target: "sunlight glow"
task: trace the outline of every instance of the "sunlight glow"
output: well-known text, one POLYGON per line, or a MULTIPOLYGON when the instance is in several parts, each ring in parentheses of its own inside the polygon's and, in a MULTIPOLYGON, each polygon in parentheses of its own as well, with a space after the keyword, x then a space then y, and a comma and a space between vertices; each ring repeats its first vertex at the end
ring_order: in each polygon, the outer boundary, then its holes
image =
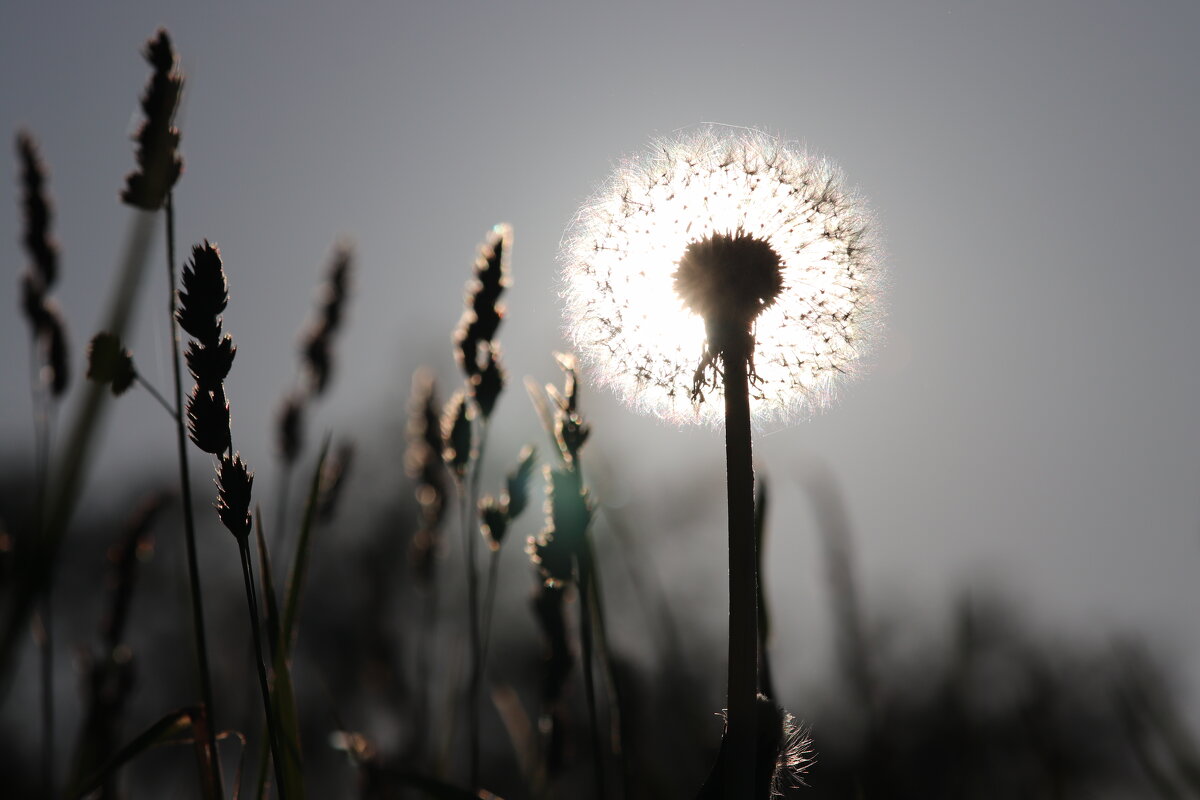
POLYGON ((706 342, 704 320, 686 308, 673 288, 673 275, 688 244, 716 233, 743 231, 767 242, 781 258, 784 284, 778 299, 756 319, 755 367, 760 380, 751 386, 751 409, 757 421, 788 421, 827 405, 836 379, 848 373, 863 352, 864 336, 875 316, 874 290, 879 272, 866 214, 858 197, 843 187, 840 172, 828 162, 789 149, 770 136, 741 129, 704 128, 677 139, 657 142, 651 155, 627 162, 580 212, 567 235, 562 254, 567 331, 581 357, 594 368, 594 379, 616 391, 629 405, 668 421, 719 423, 723 414, 720 388, 693 404, 689 391, 706 342))

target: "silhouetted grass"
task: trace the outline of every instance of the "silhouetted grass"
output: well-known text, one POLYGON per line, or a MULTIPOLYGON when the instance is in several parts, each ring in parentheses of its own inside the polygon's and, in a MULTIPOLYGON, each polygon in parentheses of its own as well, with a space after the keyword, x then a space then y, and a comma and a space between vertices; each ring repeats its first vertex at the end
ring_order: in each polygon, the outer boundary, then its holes
MULTIPOLYGON (((721 695, 725 662, 684 634, 706 627, 677 602, 677 588, 658 579, 637 514, 606 508, 592 455, 604 430, 593 432, 579 400, 586 380, 569 354, 555 354, 561 383, 525 380, 535 413, 500 429, 495 412, 508 383, 497 338, 512 284, 512 229, 498 225, 485 239, 474 265, 463 263, 469 280, 462 319, 444 347, 463 380, 444 406, 429 370, 414 374, 408 413, 398 411, 372 428, 386 445, 360 453, 327 437, 311 463, 303 463, 306 408, 332 386, 335 334, 343 328, 353 261, 348 243, 335 247, 314 318, 301 336, 301 377, 287 393, 273 432, 280 444, 275 508, 254 503, 255 477, 234 448, 225 384, 238 350, 222 326, 231 291, 219 251, 207 241, 194 247, 175 294, 174 187, 183 169, 173 119, 183 89, 174 50, 164 30, 146 45, 153 72, 142 101, 135 170, 126 180, 121 199, 138 209, 118 265, 114 296, 88 349, 88 378, 57 457, 51 460, 47 407, 67 390, 67 337, 48 293, 58 274, 57 246, 50 235, 45 170, 29 135, 18 137, 29 266, 22 277, 22 310, 31 325, 35 400, 35 453, 31 461, 0 464, 0 667, 6 680, 16 673, 35 607, 55 587, 56 629, 90 642, 78 657, 80 696, 49 693, 48 671, 65 656, 46 636, 38 714, 21 707, 20 692, 7 692, 0 710, 0 775, 6 797, 242 796, 242 760, 257 753, 254 797, 351 796, 364 798, 695 798, 728 796, 727 778, 754 774, 752 797, 940 798, 1200 797, 1200 750, 1180 714, 1169 671, 1142 644, 1095 645, 1046 634, 1007 606, 977 592, 956 603, 949 630, 931 631, 922 621, 867 603, 855 569, 852 531, 833 477, 807 476, 816 522, 772 519, 768 498, 799 489, 789 475, 761 483, 756 498, 748 463, 732 469, 740 550, 737 616, 753 611, 754 624, 736 625, 728 661, 739 674, 735 713, 750 731, 727 739, 728 758, 716 751, 721 724, 705 699, 721 695), (76 521, 74 512, 107 399, 142 385, 175 425, 178 446, 190 441, 208 456, 216 476, 215 511, 193 515, 188 453, 180 448, 179 505, 161 489, 144 507, 124 496, 76 521), (787 623, 788 609, 767 607, 771 589, 757 579, 774 530, 821 537, 837 657, 830 675, 790 675, 769 659, 768 632, 787 623), (138 374, 134 354, 122 342, 144 271, 154 213, 163 209, 174 321, 190 338, 181 358, 174 326, 174 403, 138 374), (238 545, 241 588, 209 597, 214 630, 244 630, 249 622, 255 664, 241 663, 235 635, 208 642, 195 541, 224 527, 238 545), (503 479, 482 471, 489 437, 506 445, 531 438, 539 421, 549 450, 522 447, 503 479), (221 705, 227 729, 216 729, 213 688, 240 698, 241 686, 256 687, 262 703, 221 705), (525 537, 531 561, 517 576, 502 568, 501 554, 525 537), (217 749, 241 746, 233 781, 223 781, 217 749), (458 499, 461 543, 445 536, 452 484, 458 499), (625 653, 608 634, 636 630, 650 646, 625 653), (385 498, 355 494, 365 475, 396 487, 385 498), (292 469, 306 476, 304 497, 290 509, 287 488, 292 469), (545 481, 542 522, 532 523, 535 474, 545 481), (732 757, 735 737, 749 741, 750 768, 732 757), (802 700, 799 722, 781 708, 779 697, 802 700), (181 606, 189 606, 191 637, 174 623, 181 606), (70 743, 66 767, 52 758, 56 745, 70 743), (172 553, 186 565, 186 580, 169 570, 172 553), (509 586, 528 586, 527 600, 518 607, 509 586), (181 379, 185 363, 195 384, 185 399, 181 379), (403 426, 409 443, 403 462, 396 455, 403 426), (277 530, 263 529, 263 518, 279 520, 277 530)), ((682 515, 697 503, 659 486, 638 487, 644 502, 667 504, 682 515)), ((748 385, 749 356, 732 348, 723 358, 729 384, 748 385)), ((733 423, 730 449, 749 457, 748 426, 733 423)), ((234 578, 232 563, 203 577, 225 590, 234 578)), ((611 452, 605 471, 620 471, 637 453, 611 452)))

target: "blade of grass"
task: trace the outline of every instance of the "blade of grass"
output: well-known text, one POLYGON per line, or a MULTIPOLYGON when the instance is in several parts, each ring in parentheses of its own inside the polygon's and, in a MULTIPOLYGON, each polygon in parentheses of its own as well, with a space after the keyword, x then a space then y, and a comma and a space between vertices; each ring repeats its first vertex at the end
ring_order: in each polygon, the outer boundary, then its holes
POLYGON ((497 796, 482 790, 478 792, 469 791, 445 782, 410 771, 381 769, 376 774, 392 785, 399 787, 407 787, 419 790, 427 797, 436 800, 503 800, 497 796))
POLYGON ((322 445, 311 480, 298 542, 286 584, 281 633, 284 653, 289 655, 294 644, 295 632, 300 597, 306 574, 312 533, 314 526, 322 469, 329 450, 331 437, 327 435, 322 445))
POLYGON ((267 727, 273 753, 279 793, 281 800, 285 800, 290 795, 287 791, 290 782, 284 771, 285 763, 281 756, 285 753, 280 738, 280 733, 267 675, 259 621, 259 604, 255 592, 249 547, 247 537, 239 537, 237 541, 241 560, 255 657, 264 709, 268 719, 267 727))
MULTIPOLYGON (((271 651, 273 684, 271 696, 272 709, 283 740, 281 744, 286 754, 281 775, 286 782, 284 789, 288 797, 303 797, 303 787, 298 713, 291 679, 289 657, 285 652, 281 633, 280 618, 266 538, 263 528, 260 508, 256 508, 256 536, 260 562, 259 566, 264 598, 262 603, 271 651)), ((258 759, 258 778, 255 797, 265 800, 269 783, 271 753, 267 738, 260 740, 258 759)), ((264 716, 259 727, 264 729, 269 724, 264 716)))
MULTIPOLYGON (((292 683, 292 667, 281 637, 280 610, 276 601, 274 576, 263 530, 262 510, 254 509, 255 528, 258 544, 259 571, 262 576, 265 596, 263 604, 271 650, 271 668, 274 679, 271 694, 271 704, 283 739, 281 743, 287 755, 287 762, 283 764, 283 775, 288 784, 284 789, 290 798, 302 798, 304 794, 300 754, 300 714, 296 708, 295 689, 292 683)), ((268 784, 270 750, 264 738, 258 749, 258 781, 257 798, 265 798, 268 784)))
MULTIPOLYGON (((274 636, 272 657, 275 686, 272 703, 284 742, 283 746, 288 762, 282 765, 280 780, 287 781, 286 789, 288 797, 303 798, 299 721, 290 671, 290 660, 295 641, 300 597, 305 578, 315 522, 322 470, 329 451, 331 437, 325 436, 314 470, 306 503, 300 533, 286 585, 282 617, 275 606, 274 591, 268 591, 267 608, 268 627, 275 618, 277 631, 274 636)), ((260 749, 260 776, 257 797, 265 797, 267 769, 260 749)), ((259 547, 263 557, 262 569, 269 574, 269 561, 264 536, 259 535, 259 547)))
POLYGON ((150 726, 115 754, 92 775, 70 787, 64 796, 67 800, 72 800, 83 797, 103 784, 107 777, 141 754, 157 746, 181 742, 176 736, 181 732, 192 728, 196 709, 184 708, 169 713, 150 726))
MULTIPOLYGON (((0 701, 9 691, 17 652, 24 639, 35 600, 49 582, 60 547, 83 486, 91 461, 91 453, 100 420, 110 394, 100 382, 87 381, 83 389, 84 395, 75 408, 67 429, 65 444, 53 475, 43 508, 41 529, 29 560, 21 571, 22 576, 7 614, 0 643, 0 701)), ((104 317, 103 329, 119 337, 123 336, 134 308, 153 235, 155 216, 147 212, 137 212, 127 232, 113 293, 104 317)))

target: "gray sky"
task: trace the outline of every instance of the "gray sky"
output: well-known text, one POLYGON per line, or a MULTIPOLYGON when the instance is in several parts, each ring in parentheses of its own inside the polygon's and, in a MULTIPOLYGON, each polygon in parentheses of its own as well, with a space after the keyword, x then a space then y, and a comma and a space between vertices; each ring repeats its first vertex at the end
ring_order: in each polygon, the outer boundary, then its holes
MULTIPOLYGON (((513 376, 556 377, 550 352, 561 346, 555 256, 564 227, 614 162, 660 134, 706 121, 763 127, 832 157, 868 198, 882 226, 889 278, 887 328, 870 370, 824 415, 758 439, 758 461, 778 487, 771 585, 777 606, 798 609, 779 633, 780 671, 812 668, 826 608, 809 505, 792 476, 811 463, 826 463, 845 488, 869 599, 931 603, 984 574, 1014 589, 1045 623, 1093 631, 1117 624, 1169 640, 1194 688, 1200 687, 1200 590, 1200 381, 1196 202, 1200 10, 1192 3, 1020 2, 467 3, 282 4, 6 3, 0 22, 0 131, 30 126, 48 159, 63 259, 58 295, 70 319, 78 381, 84 343, 97 323, 130 211, 115 200, 130 165, 137 96, 149 73, 137 50, 159 24, 170 28, 189 79, 181 123, 187 171, 175 191, 181 246, 209 237, 222 246, 233 291, 225 322, 240 348, 229 382, 236 444, 264 476, 271 471, 270 417, 296 370, 295 342, 335 236, 357 240, 361 268, 332 394, 313 423, 366 438, 365 448, 399 472, 400 442, 371 438, 371 420, 402 415, 413 368, 427 362, 454 381, 448 343, 477 241, 499 220, 515 226, 514 281, 501 338, 513 376)), ((605 486, 610 500, 628 503, 635 528, 665 574, 682 551, 699 576, 681 613, 722 616, 723 518, 721 435, 702 429, 676 430, 626 412, 611 396, 586 395, 596 454, 618 472, 605 486), (662 533, 655 500, 704 490, 687 534, 662 533)), ((174 445, 166 421, 144 393, 116 402, 98 466, 103 473, 136 461, 170 468, 174 445)), ((7 453, 31 448, 24 320, 12 313, 0 315, 4 378, 0 383, 0 439, 7 453)), ((170 384, 160 249, 131 344, 141 369, 163 388, 170 384)), ((10 268, 0 302, 15 309, 20 250, 13 156, 0 159, 10 203, 0 222, 10 268)), ((497 468, 523 439, 541 438, 519 387, 501 401, 497 468)))

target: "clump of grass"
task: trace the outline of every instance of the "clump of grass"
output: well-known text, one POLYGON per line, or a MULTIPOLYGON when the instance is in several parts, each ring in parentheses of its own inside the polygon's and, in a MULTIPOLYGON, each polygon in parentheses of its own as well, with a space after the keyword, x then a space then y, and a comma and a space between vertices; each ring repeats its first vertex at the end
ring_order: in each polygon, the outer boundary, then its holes
POLYGON ((554 357, 563 374, 563 389, 547 383, 543 391, 530 382, 527 386, 536 410, 553 441, 560 466, 543 468, 547 487, 546 526, 538 536, 529 538, 526 549, 543 578, 534 608, 548 643, 547 675, 543 694, 542 728, 547 734, 548 765, 554 767, 561 742, 560 698, 570 660, 570 653, 561 651, 566 646, 563 614, 564 588, 574 586, 578 589, 580 642, 597 796, 604 797, 605 777, 605 750, 602 746, 594 667, 599 655, 611 699, 613 750, 620 753, 620 702, 609 664, 599 570, 589 532, 596 509, 584 481, 581 452, 592 430, 579 411, 579 379, 574 355, 558 353, 554 357))
POLYGON ((232 447, 230 408, 223 386, 237 352, 231 336, 223 333, 221 315, 229 300, 228 284, 219 250, 208 241, 193 247, 191 262, 184 269, 176 318, 181 328, 192 336, 186 351, 187 365, 196 383, 188 397, 187 412, 189 437, 199 449, 218 457, 216 510, 220 521, 236 540, 241 560, 255 657, 280 796, 285 798, 287 785, 284 775, 285 755, 268 681, 259 618, 259 608, 249 546, 252 523, 250 506, 254 475, 232 447))
POLYGON ((453 396, 443 417, 444 458, 454 478, 461 503, 467 595, 469 663, 468 716, 469 777, 472 788, 479 786, 479 717, 482 682, 482 642, 478 560, 476 542, 478 515, 477 500, 491 417, 506 382, 499 345, 494 339, 506 311, 499 298, 511 283, 509 263, 512 245, 512 228, 502 224, 494 227, 480 247, 474 266, 474 276, 467 286, 465 309, 453 337, 456 360, 466 380, 465 388, 453 396), (478 431, 475 430, 476 408, 479 413, 478 431))

